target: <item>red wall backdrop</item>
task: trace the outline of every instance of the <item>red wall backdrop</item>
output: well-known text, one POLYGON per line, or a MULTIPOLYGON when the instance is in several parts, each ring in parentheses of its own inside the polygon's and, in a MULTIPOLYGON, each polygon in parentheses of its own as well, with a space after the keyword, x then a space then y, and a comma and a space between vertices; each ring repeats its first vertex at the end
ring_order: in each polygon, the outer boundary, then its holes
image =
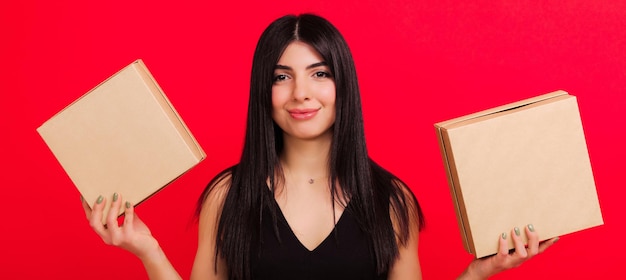
POLYGON ((608 279, 623 273, 626 227, 623 220, 624 172, 626 116, 626 1, 583 1, 506 1, 315 1, 294 4, 287 1, 194 1, 65 1, 4 0, 0 5, 0 92, 2 180, 0 231, 0 279, 145 279, 140 262, 125 252, 102 244, 89 227, 81 210, 79 194, 34 129, 50 116, 137 57, 144 60, 208 154, 208 159, 137 209, 182 275, 188 277, 195 252, 197 229, 190 221, 197 197, 214 174, 238 160, 243 136, 251 59, 257 38, 270 21, 286 13, 315 12, 330 19, 344 34, 353 51, 362 88, 367 140, 373 157, 408 182, 422 203, 428 223, 420 238, 420 255, 425 279, 453 279, 473 258, 463 250, 433 127, 435 122, 559 89, 578 96, 605 225, 562 237, 556 246, 517 269, 502 274, 496 279, 608 279))

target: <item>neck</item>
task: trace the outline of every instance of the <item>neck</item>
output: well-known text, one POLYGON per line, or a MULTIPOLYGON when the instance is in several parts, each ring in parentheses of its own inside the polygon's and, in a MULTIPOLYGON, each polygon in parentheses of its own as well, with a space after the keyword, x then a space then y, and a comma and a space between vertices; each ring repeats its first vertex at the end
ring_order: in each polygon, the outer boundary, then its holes
POLYGON ((332 139, 332 133, 328 132, 314 139, 295 139, 286 135, 284 137, 284 149, 281 158, 281 162, 285 175, 296 182, 303 182, 312 183, 311 180, 318 182, 321 180, 327 180, 329 169, 329 158, 332 139))

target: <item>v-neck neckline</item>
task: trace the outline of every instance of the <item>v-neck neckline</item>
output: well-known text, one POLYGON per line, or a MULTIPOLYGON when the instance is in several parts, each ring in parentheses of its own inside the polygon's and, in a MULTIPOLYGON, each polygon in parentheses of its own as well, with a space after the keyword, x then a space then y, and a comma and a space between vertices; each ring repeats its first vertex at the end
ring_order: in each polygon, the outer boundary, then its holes
POLYGON ((270 192, 272 196, 272 200, 274 204, 278 211, 280 220, 284 223, 287 228, 289 232, 291 237, 295 239, 296 243, 303 249, 310 253, 315 253, 321 247, 325 244, 329 242, 332 237, 342 221, 348 209, 350 203, 349 201, 332 229, 323 240, 312 249, 310 249, 303 244, 300 239, 293 230, 291 226, 284 215, 282 209, 276 200, 271 191, 270 192))

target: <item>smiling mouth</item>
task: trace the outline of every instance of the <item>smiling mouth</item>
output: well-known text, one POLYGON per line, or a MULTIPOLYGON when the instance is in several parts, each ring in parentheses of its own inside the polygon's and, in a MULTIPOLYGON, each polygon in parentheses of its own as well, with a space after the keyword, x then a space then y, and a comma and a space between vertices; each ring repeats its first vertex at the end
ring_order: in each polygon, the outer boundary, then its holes
POLYGON ((299 120, 306 120, 311 118, 315 116, 320 109, 318 108, 316 109, 300 109, 288 110, 288 111, 292 118, 299 120))

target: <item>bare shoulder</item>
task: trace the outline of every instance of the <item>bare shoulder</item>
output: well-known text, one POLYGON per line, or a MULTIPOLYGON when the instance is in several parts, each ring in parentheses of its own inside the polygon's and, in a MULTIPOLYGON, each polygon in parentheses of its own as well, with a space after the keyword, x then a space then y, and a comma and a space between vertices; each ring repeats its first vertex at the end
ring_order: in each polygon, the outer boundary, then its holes
POLYGON ((393 180, 392 178, 392 183, 401 191, 405 198, 406 199, 412 199, 415 197, 409 186, 399 179, 395 178, 393 180))
POLYGON ((202 224, 202 216, 215 211, 215 214, 221 214, 222 207, 231 185, 232 174, 229 172, 223 172, 211 181, 206 190, 203 194, 203 199, 201 211, 200 216, 200 221, 202 224))
POLYGON ((422 220, 423 218, 419 204, 416 197, 411 189, 404 182, 399 179, 393 179, 392 181, 393 185, 397 188, 398 200, 391 199, 390 204, 392 212, 392 220, 395 224, 398 215, 408 214, 409 219, 411 227, 417 226, 418 232, 423 222, 422 220))

